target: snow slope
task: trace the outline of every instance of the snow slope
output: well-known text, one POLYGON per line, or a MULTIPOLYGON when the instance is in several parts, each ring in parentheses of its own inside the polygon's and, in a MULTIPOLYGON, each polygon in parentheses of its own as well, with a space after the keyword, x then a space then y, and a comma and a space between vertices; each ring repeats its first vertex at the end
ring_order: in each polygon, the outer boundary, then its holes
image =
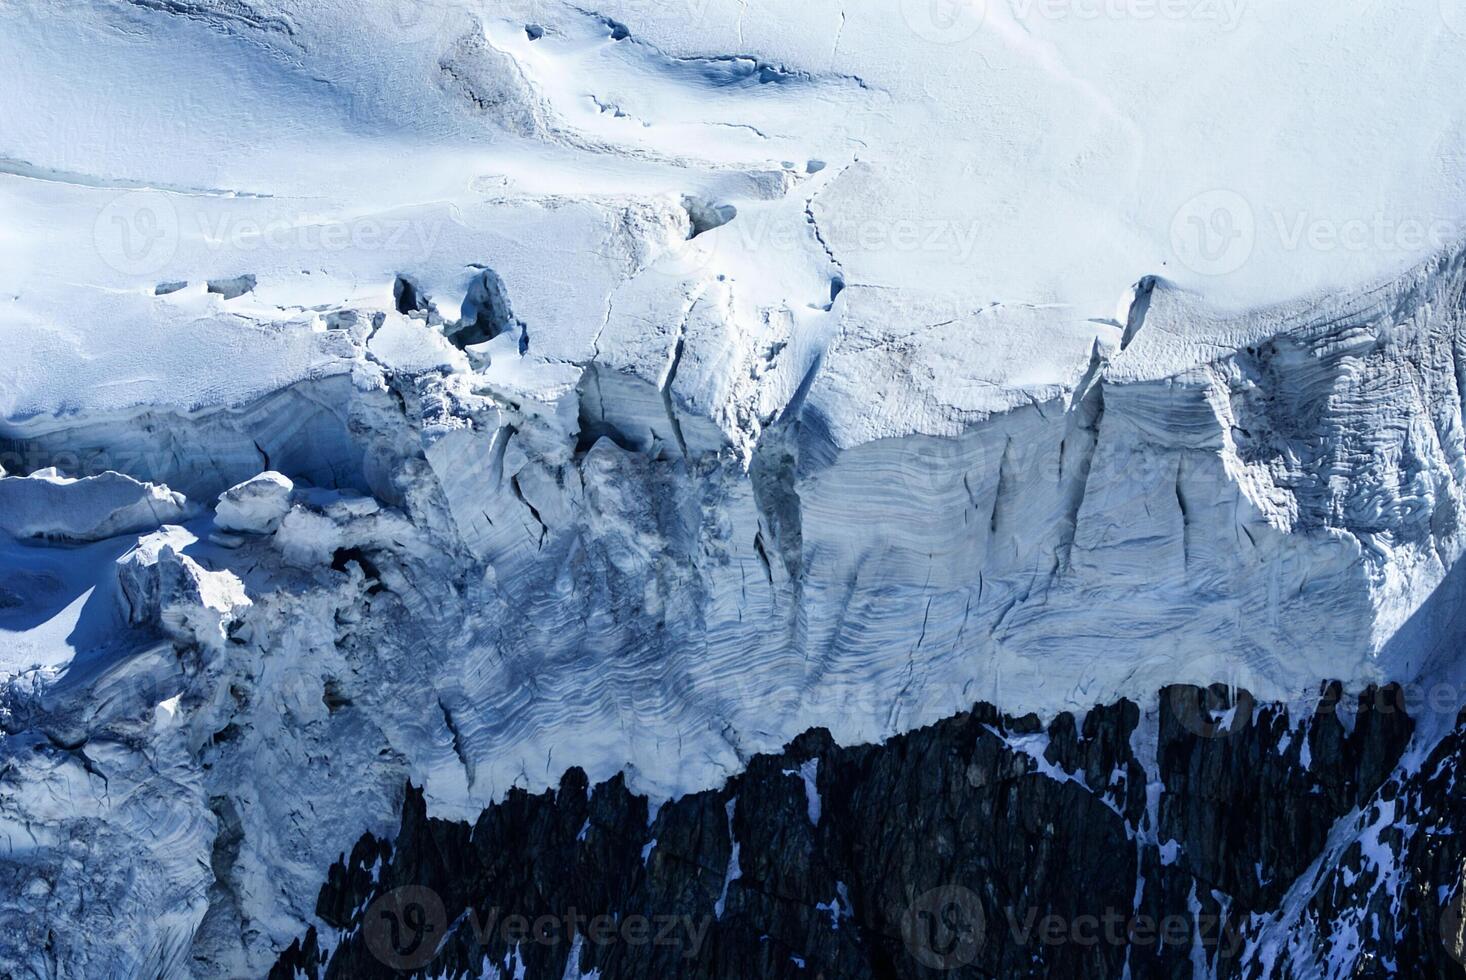
MULTIPOLYGON (((1460 113, 1446 83, 1466 68, 1465 16, 1433 2, 1406 4, 1094 4, 627 2, 592 11, 558 3, 211 0, 0 0, 0 336, 0 462, 17 482, 51 466, 70 478, 121 472, 178 510, 96 545, 13 543, 0 550, 5 876, 1 956, 19 972, 99 975, 256 973, 310 916, 315 874, 365 827, 389 830, 402 780, 412 777, 440 812, 469 817, 512 785, 547 787, 572 763, 664 797, 711 785, 813 724, 846 741, 878 739, 989 699, 1011 713, 1079 709, 1179 682, 1233 681, 1268 699, 1301 699, 1331 676, 1351 685, 1412 677, 1448 633, 1419 611, 1461 554, 1466 439, 1462 424, 1460 113), (217 495, 268 470, 294 484, 278 526, 215 526, 217 495)), ((57 484, 67 523, 109 526, 79 495, 88 482, 57 484)))

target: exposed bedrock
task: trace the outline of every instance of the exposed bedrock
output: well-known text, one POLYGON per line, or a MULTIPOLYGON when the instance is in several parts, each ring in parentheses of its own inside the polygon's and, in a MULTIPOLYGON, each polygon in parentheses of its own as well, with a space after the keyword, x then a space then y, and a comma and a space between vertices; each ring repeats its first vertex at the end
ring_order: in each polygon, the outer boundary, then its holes
POLYGON ((1332 684, 1309 712, 1258 703, 1246 692, 1176 686, 1160 692, 1158 715, 1145 716, 1128 700, 1050 721, 1006 716, 987 704, 876 746, 839 747, 823 729, 805 733, 775 754, 757 756, 723 787, 656 806, 628 790, 621 775, 592 787, 578 768, 542 794, 517 789, 470 822, 433 819, 418 788, 408 785, 394 838, 365 834, 330 867, 316 902, 320 925, 297 939, 279 960, 271 977, 473 976, 726 977, 1318 977, 1340 962, 1331 949, 1352 942, 1365 976, 1392 963, 1416 975, 1457 976, 1459 947, 1441 941, 1458 887, 1460 807, 1452 800, 1462 726, 1435 747, 1423 768, 1401 761, 1415 727, 1400 687, 1368 690, 1358 701, 1342 700, 1332 684), (1407 802, 1431 822, 1414 831, 1391 825, 1407 802))

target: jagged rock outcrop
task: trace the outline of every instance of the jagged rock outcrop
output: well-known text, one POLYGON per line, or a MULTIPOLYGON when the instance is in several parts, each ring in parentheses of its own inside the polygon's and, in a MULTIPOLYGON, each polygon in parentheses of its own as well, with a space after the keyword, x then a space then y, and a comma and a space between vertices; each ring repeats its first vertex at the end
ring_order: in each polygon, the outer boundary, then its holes
POLYGON ((1365 863, 1391 858, 1395 891, 1414 896, 1414 912, 1358 936, 1364 961, 1418 964, 1422 975, 1456 976, 1437 929, 1455 894, 1457 814, 1450 794, 1463 726, 1440 743, 1415 777, 1403 755, 1415 728, 1398 687, 1371 690, 1353 704, 1332 684, 1308 711, 1258 703, 1246 692, 1176 686, 1160 693, 1158 717, 1126 701, 1050 722, 1006 716, 988 705, 874 746, 839 747, 823 729, 805 733, 776 754, 755 756, 726 786, 651 807, 618 777, 590 788, 582 770, 570 769, 556 790, 535 794, 515 790, 469 824, 430 817, 420 789, 407 785, 399 826, 390 840, 367 833, 330 868, 315 907, 320 923, 284 952, 271 977, 508 976, 690 977, 1119 976, 1315 977, 1308 956, 1328 964, 1328 943, 1346 941, 1347 917, 1378 905, 1381 868, 1359 876, 1360 846, 1338 840, 1354 820, 1378 829, 1414 795, 1437 843, 1409 851, 1410 830, 1376 843, 1365 863), (1286 900, 1311 877, 1319 895, 1348 890, 1350 897, 1313 913, 1318 945, 1299 937, 1295 961, 1272 960, 1260 975, 1257 936, 1295 912, 1286 900))

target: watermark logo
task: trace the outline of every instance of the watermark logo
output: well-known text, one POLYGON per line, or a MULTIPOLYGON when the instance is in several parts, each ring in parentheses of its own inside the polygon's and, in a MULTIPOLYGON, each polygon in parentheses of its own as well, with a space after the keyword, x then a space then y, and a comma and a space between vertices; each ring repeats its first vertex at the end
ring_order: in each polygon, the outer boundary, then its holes
POLYGON ((914 35, 930 43, 945 45, 957 44, 968 40, 978 33, 986 16, 987 0, 900 0, 900 10, 903 20, 914 35))
MULTIPOLYGON (((1202 739, 1224 739, 1248 729, 1252 724, 1259 706, 1253 692, 1267 689, 1267 679, 1241 656, 1224 647, 1211 650, 1189 651, 1185 656, 1185 666, 1197 677, 1211 679, 1204 685, 1175 684, 1163 691, 1170 718, 1183 730, 1202 739)), ((1172 664, 1169 669, 1176 669, 1181 664, 1172 664)))
POLYGON ((1284 251, 1350 252, 1354 253, 1383 252, 1417 253, 1440 250, 1461 240, 1462 228, 1458 222, 1446 218, 1434 217, 1429 219, 1396 216, 1381 212, 1366 217, 1358 216, 1339 217, 1314 215, 1306 211, 1288 212, 1271 213, 1271 231, 1284 251))
POLYGON ((971 891, 961 886, 948 885, 928 890, 916 898, 908 908, 901 922, 902 938, 910 955, 924 966, 937 970, 948 971, 973 963, 985 941, 986 925, 979 898, 971 891))
POLYGON ((1329 253, 1424 255, 1450 247, 1463 240, 1463 224, 1453 216, 1396 214, 1387 212, 1333 214, 1272 207, 1255 210, 1246 198, 1231 190, 1218 189, 1199 194, 1185 202, 1173 215, 1170 229, 1171 249, 1182 266, 1205 276, 1223 276, 1240 270, 1260 247, 1270 255, 1312 252, 1329 253))
POLYGON ((427 217, 416 218, 362 216, 343 221, 303 215, 265 220, 201 212, 196 217, 197 237, 208 250, 247 253, 261 251, 282 251, 323 253, 376 251, 397 253, 407 258, 417 257, 425 260, 433 254, 445 223, 442 219, 427 217))
POLYGON ((924 893, 913 902, 902 921, 902 935, 909 954, 923 966, 933 970, 951 971, 975 962, 988 936, 1000 936, 1006 943, 1031 952, 1062 947, 1089 949, 1103 946, 1190 949, 1198 942, 1203 949, 1222 951, 1226 957, 1234 957, 1245 945, 1246 918, 1235 920, 1223 915, 1201 912, 1151 916, 1129 908, 1110 907, 1072 914, 1047 912, 1037 907, 998 909, 991 923, 985 921, 977 895, 962 886, 943 886, 924 893))
POLYGON ((933 261, 970 265, 984 241, 984 227, 976 220, 885 218, 836 214, 816 220, 765 211, 739 214, 737 218, 686 243, 686 251, 701 251, 694 261, 703 268, 719 269, 724 258, 770 253, 811 254, 826 252, 833 268, 837 259, 897 254, 930 256, 933 261))
POLYGON ((115 198, 100 211, 94 225, 94 243, 101 258, 108 266, 125 275, 147 275, 163 269, 174 258, 179 244, 179 217, 167 194, 154 191, 133 191, 115 198))
MULTIPOLYGON (((1191 23, 1211 25, 1224 31, 1234 31, 1243 19, 1247 0, 997 0, 1003 3, 1002 15, 1020 26, 1039 23, 1114 21, 1191 23)), ((934 44, 953 45, 968 41, 979 33, 990 16, 989 4, 996 0, 901 0, 901 15, 909 29, 918 38, 934 44)))
POLYGON ((1240 269, 1250 259, 1256 240, 1256 219, 1251 205, 1241 195, 1229 190, 1219 189, 1196 195, 1183 204, 1173 217, 1170 229, 1171 250, 1182 264, 1196 273, 1208 276, 1226 275, 1240 269))
POLYGON ((1258 696, 1252 692, 1267 690, 1269 686, 1264 676, 1241 665, 1230 671, 1217 670, 1212 676, 1231 678, 1204 688, 1181 684, 1169 687, 1164 694, 1170 718, 1181 728, 1204 739, 1223 739, 1248 729, 1263 712, 1288 719, 1295 727, 1300 723, 1316 723, 1335 716, 1351 731, 1365 715, 1386 718, 1398 715, 1415 720, 1434 714, 1454 718, 1466 702, 1466 690, 1448 682, 1426 686, 1414 683, 1374 686, 1352 693, 1333 683, 1318 690, 1279 697, 1258 696))
POLYGON ((1143 22, 1164 21, 1214 24, 1224 31, 1231 31, 1239 25, 1245 10, 1246 0, 1007 0, 1009 10, 1016 21, 1022 24, 1036 20, 1085 22, 1102 20, 1143 22))
POLYGON ((1197 736, 1207 739, 1224 738, 1244 730, 1251 725, 1256 704, 1255 699, 1246 690, 1218 685, 1202 688, 1179 685, 1170 688, 1168 695, 1172 716, 1182 728, 1197 736))
POLYGON ((229 202, 200 203, 154 191, 132 191, 112 199, 99 212, 94 223, 94 242, 99 257, 113 270, 130 277, 151 277, 163 273, 173 262, 185 238, 191 247, 217 253, 292 252, 296 253, 391 252, 403 263, 427 260, 436 249, 447 219, 433 214, 370 215, 346 217, 308 213, 260 214, 229 202))
POLYGON ((441 898, 432 889, 421 886, 404 886, 382 895, 370 904, 363 919, 363 937, 368 949, 381 963, 395 970, 408 971, 422 968, 432 960, 444 936, 447 923, 445 910, 441 898))
MULTIPOLYGON (((606 947, 621 944, 632 947, 652 946, 666 949, 686 960, 697 957, 714 918, 709 914, 586 914, 572 906, 562 911, 532 915, 503 912, 497 905, 483 910, 471 905, 455 918, 455 926, 481 948, 496 943, 515 948, 530 943, 546 947, 606 947)), ((396 971, 414 971, 431 963, 447 938, 447 917, 441 895, 424 886, 403 886, 377 898, 369 905, 362 921, 362 934, 367 948, 381 963, 396 971)))

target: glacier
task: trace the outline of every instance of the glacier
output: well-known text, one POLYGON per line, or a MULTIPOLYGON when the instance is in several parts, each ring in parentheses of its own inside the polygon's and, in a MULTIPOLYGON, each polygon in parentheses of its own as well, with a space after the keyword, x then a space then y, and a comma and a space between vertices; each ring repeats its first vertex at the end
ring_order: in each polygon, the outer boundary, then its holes
POLYGON ((1091 5, 686 1, 682 4, 353 0, 0 0, 0 328, 8 351, 0 366, 0 969, 24 976, 259 976, 309 923, 321 872, 367 830, 389 836, 410 780, 435 816, 469 821, 511 791, 555 788, 572 765, 662 802, 716 787, 816 726, 842 745, 885 741, 985 702, 1048 719, 1129 698, 1155 726, 1163 687, 1221 683, 1307 712, 1331 679, 1352 695, 1387 682, 1454 682, 1466 479, 1462 114, 1442 83, 1466 69, 1466 15, 1428 0, 1381 9, 1307 3, 1310 33, 1284 4, 1190 4, 1188 17, 1085 14, 1091 5))

